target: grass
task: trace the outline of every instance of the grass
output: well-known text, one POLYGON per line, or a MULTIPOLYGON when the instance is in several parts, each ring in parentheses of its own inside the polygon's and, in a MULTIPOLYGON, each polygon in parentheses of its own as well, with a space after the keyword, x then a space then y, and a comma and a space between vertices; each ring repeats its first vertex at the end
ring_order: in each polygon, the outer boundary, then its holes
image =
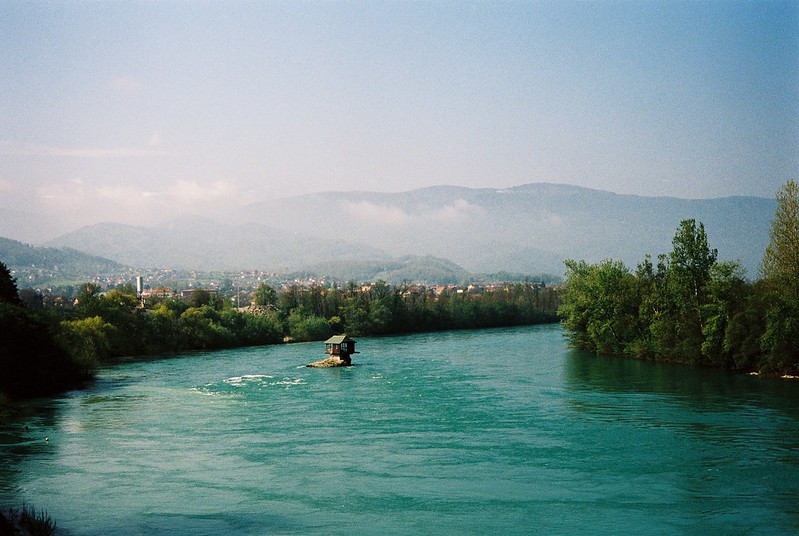
POLYGON ((42 509, 38 514, 35 508, 23 502, 21 509, 16 509, 12 508, 8 510, 7 521, 13 526, 17 526, 25 530, 32 536, 50 536, 55 534, 56 530, 56 522, 42 509))

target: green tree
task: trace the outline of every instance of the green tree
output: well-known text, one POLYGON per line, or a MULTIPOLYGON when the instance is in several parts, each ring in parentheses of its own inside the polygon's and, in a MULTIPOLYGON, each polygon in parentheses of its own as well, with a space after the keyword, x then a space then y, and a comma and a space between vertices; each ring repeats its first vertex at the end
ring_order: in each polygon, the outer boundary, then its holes
POLYGON ((569 260, 565 261, 567 269, 566 280, 562 293, 562 303, 560 309, 564 326, 568 332, 574 346, 599 353, 624 353, 628 345, 638 337, 637 321, 640 302, 637 295, 635 278, 621 261, 607 260, 595 265, 569 260))
POLYGON ((96 316, 90 318, 62 321, 58 339, 71 356, 74 362, 80 367, 84 374, 88 374, 92 372, 99 362, 108 357, 111 352, 111 341, 115 328, 100 317, 96 316))
POLYGON ((765 369, 795 374, 799 372, 799 185, 791 179, 777 193, 777 209, 771 226, 770 241, 766 249, 761 270, 764 282, 764 290, 767 300, 765 331, 761 339, 761 347, 766 354, 765 369))
POLYGON ((199 349, 221 348, 231 346, 235 335, 221 323, 221 314, 208 304, 200 307, 190 307, 180 315, 178 323, 184 348, 199 349))
POLYGON ((174 299, 160 301, 146 316, 147 322, 146 335, 143 339, 146 353, 156 353, 170 351, 178 351, 181 346, 181 338, 179 317, 187 309, 187 305, 180 300, 174 299))
POLYGON ((270 313, 257 315, 247 314, 243 315, 245 324, 243 335, 243 343, 250 345, 257 345, 274 344, 282 342, 284 337, 283 326, 275 312, 268 312, 270 313))
POLYGON ((265 283, 261 283, 257 288, 254 293, 253 301, 255 306, 275 306, 277 302, 277 296, 275 290, 269 285, 265 283))
POLYGON ((290 336, 296 341, 313 341, 324 340, 330 337, 333 333, 329 323, 323 318, 312 314, 308 315, 304 314, 304 308, 300 307, 291 312, 288 319, 289 331, 290 336))
POLYGON ((206 306, 210 307, 218 311, 220 311, 230 304, 218 291, 214 290, 200 289, 196 289, 190 293, 186 302, 189 307, 199 308, 206 306))
MULTIPOLYGON (((666 256, 661 254, 658 258, 657 267, 652 262, 651 256, 647 255, 642 263, 638 265, 636 273, 637 291, 639 298, 638 323, 639 335, 629 350, 628 354, 641 358, 657 358, 664 353, 659 349, 663 343, 662 337, 669 333, 668 298, 668 261, 666 256)), ((667 343, 665 347, 671 346, 667 343)))
POLYGON ((672 243, 674 248, 669 256, 668 299, 672 307, 674 335, 674 358, 680 361, 695 363, 701 361, 704 325, 703 307, 709 300, 707 285, 711 278, 711 269, 716 263, 718 251, 709 247, 703 223, 696 224, 695 219, 682 220, 672 243))
POLYGON ((677 285, 675 291, 688 301, 687 305, 697 310, 704 297, 705 286, 711 277, 711 269, 716 263, 718 254, 717 250, 709 247, 704 225, 700 222, 698 227, 694 219, 682 220, 679 228, 672 241, 673 249, 670 255, 670 273, 677 285))
POLYGON ((765 280, 779 280, 786 279, 796 281, 799 277, 799 185, 795 180, 790 180, 780 188, 777 194, 777 207, 770 231, 770 240, 763 259, 761 272, 765 280))
POLYGON ((91 283, 86 283, 81 286, 80 291, 76 299, 76 304, 75 308, 78 315, 82 318, 86 318, 99 315, 101 314, 100 300, 101 286, 91 283))
POLYGON ((707 285, 708 301, 703 307, 704 324, 702 330, 703 339, 701 350, 705 361, 726 368, 739 368, 746 365, 747 359, 737 354, 735 346, 739 327, 734 324, 741 321, 740 315, 746 308, 752 288, 745 281, 743 268, 736 262, 724 262, 715 264, 711 269, 711 278, 707 285))

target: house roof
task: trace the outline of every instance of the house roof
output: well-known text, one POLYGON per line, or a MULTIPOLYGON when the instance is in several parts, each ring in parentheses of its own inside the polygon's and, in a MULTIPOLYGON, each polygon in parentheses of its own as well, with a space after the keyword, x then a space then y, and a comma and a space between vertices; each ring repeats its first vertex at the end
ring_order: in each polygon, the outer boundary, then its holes
POLYGON ((346 341, 353 342, 357 342, 352 339, 345 334, 341 335, 336 335, 332 337, 325 341, 326 344, 340 344, 346 341))

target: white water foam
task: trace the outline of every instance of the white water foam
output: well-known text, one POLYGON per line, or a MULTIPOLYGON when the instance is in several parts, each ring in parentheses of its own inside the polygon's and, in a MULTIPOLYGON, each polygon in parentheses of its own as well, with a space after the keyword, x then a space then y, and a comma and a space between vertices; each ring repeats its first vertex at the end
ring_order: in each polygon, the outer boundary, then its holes
POLYGON ((245 375, 228 378, 222 381, 225 383, 235 386, 243 386, 249 382, 253 382, 264 383, 263 380, 272 378, 274 377, 269 375, 255 374, 248 374, 250 375, 245 375))

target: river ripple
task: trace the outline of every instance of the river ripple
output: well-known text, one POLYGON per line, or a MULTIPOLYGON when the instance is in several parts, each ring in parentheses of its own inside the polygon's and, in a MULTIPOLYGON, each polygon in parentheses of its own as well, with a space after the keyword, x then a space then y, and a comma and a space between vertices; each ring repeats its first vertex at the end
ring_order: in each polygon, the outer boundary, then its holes
POLYGON ((71 534, 697 534, 796 534, 799 529, 799 384, 691 368, 592 356, 566 349, 560 326, 535 327, 359 339, 356 366, 344 369, 308 369, 302 365, 322 357, 319 343, 187 354, 176 358, 137 361, 104 368, 91 388, 31 405, 32 417, 0 428, 0 503, 14 504, 23 499, 45 509, 71 534))

